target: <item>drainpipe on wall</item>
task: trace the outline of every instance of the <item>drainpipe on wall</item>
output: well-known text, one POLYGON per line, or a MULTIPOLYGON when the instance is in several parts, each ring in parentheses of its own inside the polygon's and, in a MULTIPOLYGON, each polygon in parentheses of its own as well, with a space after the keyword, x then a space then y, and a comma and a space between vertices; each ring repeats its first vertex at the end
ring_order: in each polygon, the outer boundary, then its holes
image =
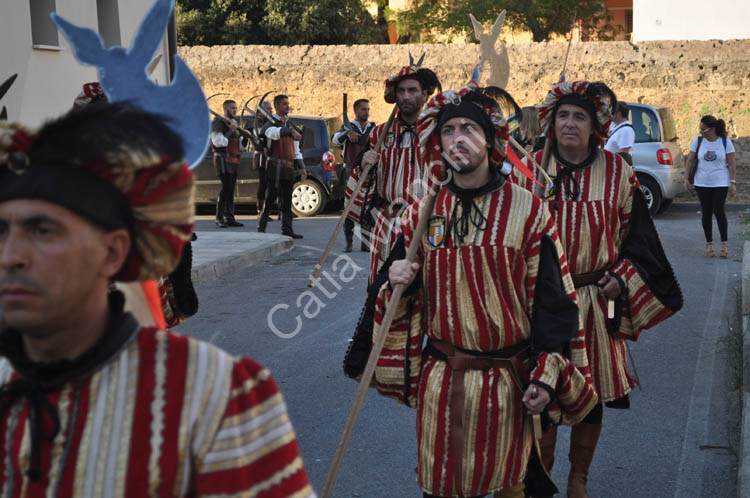
POLYGON ((170 17, 170 18, 167 30, 168 53, 169 72, 169 76, 171 82, 174 77, 174 56, 176 52, 177 48, 176 22, 174 10, 170 17))

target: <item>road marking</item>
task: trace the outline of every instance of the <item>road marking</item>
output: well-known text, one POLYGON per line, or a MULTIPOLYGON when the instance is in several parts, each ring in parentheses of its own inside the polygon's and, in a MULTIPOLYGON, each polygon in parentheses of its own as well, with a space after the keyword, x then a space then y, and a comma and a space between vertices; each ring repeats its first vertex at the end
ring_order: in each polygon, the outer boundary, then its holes
POLYGON ((323 249, 312 246, 306 245, 296 244, 295 246, 298 248, 306 249, 315 251, 323 253, 323 249))
POLYGON ((715 263, 715 280, 700 342, 700 346, 694 370, 694 375, 679 466, 677 472, 674 498, 700 498, 702 491, 706 452, 698 449, 705 441, 708 431, 717 341, 721 330, 722 316, 727 290, 728 266, 726 261, 715 263))

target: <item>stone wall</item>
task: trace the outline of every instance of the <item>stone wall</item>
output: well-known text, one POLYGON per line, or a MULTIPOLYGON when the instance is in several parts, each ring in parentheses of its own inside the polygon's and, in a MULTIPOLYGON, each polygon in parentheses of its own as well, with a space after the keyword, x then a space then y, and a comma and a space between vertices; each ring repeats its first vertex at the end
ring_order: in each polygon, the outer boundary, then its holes
MULTIPOLYGON (((377 122, 385 121, 391 108, 383 100, 383 80, 408 61, 410 51, 416 57, 426 51, 425 65, 435 70, 446 89, 464 85, 479 57, 479 45, 357 45, 352 46, 250 46, 180 47, 179 53, 199 78, 207 96, 223 91, 239 102, 272 89, 289 95, 294 113, 326 116, 341 115, 341 92, 348 92, 350 104, 357 98, 369 98, 371 102, 371 118, 377 122)), ((646 42, 635 45, 628 42, 589 42, 573 44, 569 54, 567 79, 605 80, 622 100, 669 106, 672 110, 678 130, 679 142, 684 151, 697 133, 699 120, 703 114, 713 114, 727 121, 730 136, 738 152, 738 189, 743 200, 750 199, 750 76, 750 40, 697 42, 646 42)), ((567 45, 558 43, 508 45, 512 74, 507 88, 521 106, 539 103, 559 76, 567 45)), ((222 97, 211 100, 212 107, 218 111, 222 97)))

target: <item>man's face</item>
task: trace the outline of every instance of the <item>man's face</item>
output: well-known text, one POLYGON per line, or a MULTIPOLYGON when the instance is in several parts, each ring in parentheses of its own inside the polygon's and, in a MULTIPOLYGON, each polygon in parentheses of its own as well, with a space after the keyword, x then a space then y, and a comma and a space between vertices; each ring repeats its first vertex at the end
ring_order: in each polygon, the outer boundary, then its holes
POLYGON ((107 281, 117 270, 108 269, 109 251, 106 240, 109 236, 89 222, 66 208, 41 200, 18 199, 0 203, 0 323, 35 337, 44 337, 65 326, 76 323, 96 292, 106 292, 107 281))
POLYGON ((284 116, 288 114, 290 109, 289 100, 286 98, 280 100, 274 104, 276 111, 276 113, 282 116, 284 116))
POLYGON ((224 106, 225 115, 228 117, 232 118, 236 116, 237 114, 237 104, 235 103, 229 103, 224 106))
POLYGON ((368 120, 369 118, 370 107, 369 103, 364 102, 357 106, 355 110, 356 119, 359 121, 364 122, 368 120))
POLYGON ((440 131, 441 144, 444 156, 447 156, 447 161, 457 174, 469 174, 482 167, 488 167, 488 149, 484 131, 479 124, 472 120, 464 117, 454 117, 445 122, 440 131))
POLYGON ((265 111, 270 114, 272 113, 272 105, 270 101, 266 100, 264 102, 263 100, 262 106, 265 111))
POLYGON ((593 133, 593 124, 590 115, 581 107, 570 104, 562 104, 557 111, 555 118, 555 135, 558 145, 569 149, 578 150, 588 150, 589 140, 593 133))
POLYGON ((419 82, 411 78, 401 80, 397 85, 396 90, 396 98, 399 109, 403 114, 412 115, 418 113, 428 98, 428 93, 423 91, 419 82))

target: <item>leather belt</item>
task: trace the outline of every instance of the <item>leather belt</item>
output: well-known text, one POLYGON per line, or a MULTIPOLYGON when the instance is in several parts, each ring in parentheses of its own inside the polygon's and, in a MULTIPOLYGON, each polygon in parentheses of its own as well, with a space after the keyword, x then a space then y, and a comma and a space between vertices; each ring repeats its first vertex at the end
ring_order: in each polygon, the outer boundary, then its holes
POLYGON ((464 440, 464 427, 463 420, 465 395, 463 378, 466 370, 486 370, 504 368, 508 370, 516 386, 523 392, 524 386, 528 383, 529 375, 525 361, 528 357, 530 348, 528 340, 496 352, 481 352, 464 350, 444 341, 430 339, 425 349, 425 353, 447 363, 451 369, 451 380, 452 392, 450 398, 450 422, 451 440, 454 469, 453 489, 456 494, 463 496, 461 488, 462 478, 462 463, 464 440))
POLYGON ((585 273, 572 274, 572 278, 575 288, 580 288, 589 285, 594 285, 606 275, 607 270, 597 270, 597 271, 585 273))
POLYGON ((294 162, 290 160, 278 159, 279 158, 269 157, 267 161, 273 164, 277 164, 287 166, 293 166, 294 162))

